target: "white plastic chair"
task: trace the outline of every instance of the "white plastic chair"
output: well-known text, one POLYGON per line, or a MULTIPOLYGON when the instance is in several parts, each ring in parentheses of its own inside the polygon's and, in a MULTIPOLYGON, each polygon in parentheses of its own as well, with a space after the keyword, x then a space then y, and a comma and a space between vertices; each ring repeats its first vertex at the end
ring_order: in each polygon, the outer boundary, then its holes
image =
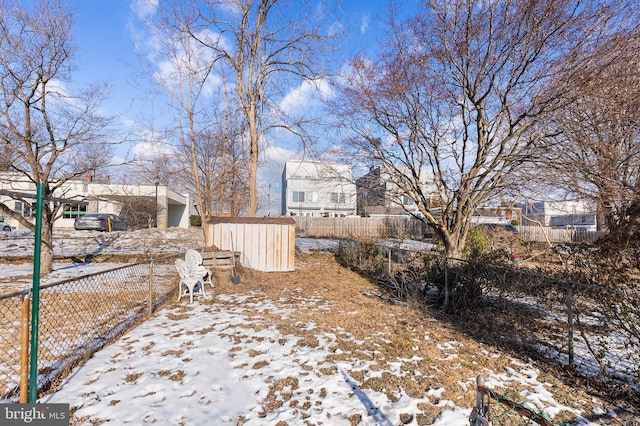
POLYGON ((180 276, 179 291, 178 301, 180 301, 182 297, 188 294, 190 298, 190 303, 193 303, 193 299, 195 288, 200 283, 201 292, 204 297, 206 297, 205 287, 202 278, 191 274, 188 263, 181 259, 175 259, 175 266, 180 276))
POLYGON ((212 280, 212 274, 211 270, 207 268, 202 265, 203 261, 201 254, 196 250, 190 249, 185 252, 185 260, 189 267, 192 275, 199 277, 203 280, 203 283, 207 283, 213 287, 214 287, 212 280))

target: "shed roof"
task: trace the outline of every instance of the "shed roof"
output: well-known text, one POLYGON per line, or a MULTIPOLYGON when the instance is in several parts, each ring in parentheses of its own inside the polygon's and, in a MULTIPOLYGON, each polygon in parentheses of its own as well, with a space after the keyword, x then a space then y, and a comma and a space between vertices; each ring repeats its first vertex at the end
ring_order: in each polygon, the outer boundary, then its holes
POLYGON ((240 224, 273 224, 286 225, 288 224, 295 225, 295 219, 288 217, 264 217, 260 218, 254 217, 223 217, 213 216, 208 219, 206 223, 213 224, 227 223, 240 224))

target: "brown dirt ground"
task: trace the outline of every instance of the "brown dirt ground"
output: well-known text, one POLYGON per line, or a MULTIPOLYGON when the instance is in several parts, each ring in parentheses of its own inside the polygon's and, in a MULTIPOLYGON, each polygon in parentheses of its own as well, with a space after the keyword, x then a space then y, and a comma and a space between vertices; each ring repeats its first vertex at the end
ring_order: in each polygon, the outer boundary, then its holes
MULTIPOLYGON (((430 389, 446 389, 441 399, 452 400, 457 406, 472 407, 475 402, 474 377, 488 370, 501 373, 513 366, 511 358, 518 355, 504 353, 495 347, 480 343, 469 336, 438 320, 424 309, 403 304, 395 304, 377 296, 379 289, 364 278, 338 264, 331 254, 313 254, 297 260, 296 272, 270 273, 241 270, 241 284, 223 283, 217 286, 216 293, 229 294, 251 294, 265 297, 286 308, 291 308, 295 311, 285 318, 277 314, 259 313, 264 322, 274 324, 283 333, 289 333, 302 337, 300 343, 314 348, 318 343, 315 335, 321 332, 334 333, 338 338, 333 357, 336 361, 353 359, 378 360, 381 370, 389 363, 402 359, 405 366, 424 373, 399 377, 386 373, 378 378, 365 380, 360 387, 385 392, 392 401, 395 390, 401 388, 412 397, 425 397, 430 389), (301 299, 322 298, 328 308, 320 310, 298 309, 301 299), (446 359, 438 344, 455 342, 457 357, 446 359), (317 325, 313 330, 301 330, 300 323, 307 324, 311 322, 317 325), (466 383, 469 387, 464 390, 460 383, 466 383), (414 356, 421 359, 406 362, 414 356)), ((536 365, 541 370, 538 379, 554 396, 556 402, 582 411, 581 415, 595 422, 614 425, 624 424, 633 416, 617 408, 614 401, 604 401, 587 388, 571 387, 561 381, 559 371, 536 365), (594 413, 594 408, 617 413, 617 418, 603 418, 594 413)), ((426 404, 420 408, 424 411, 416 418, 418 424, 430 424, 439 416, 441 408, 434 405, 439 402, 431 400, 432 404, 426 404)), ((517 395, 527 387, 513 381, 509 389, 495 389, 502 394, 517 395)), ((575 421, 575 414, 565 410, 554 417, 554 423, 575 421)), ((365 377, 353 377, 362 382, 365 377)))

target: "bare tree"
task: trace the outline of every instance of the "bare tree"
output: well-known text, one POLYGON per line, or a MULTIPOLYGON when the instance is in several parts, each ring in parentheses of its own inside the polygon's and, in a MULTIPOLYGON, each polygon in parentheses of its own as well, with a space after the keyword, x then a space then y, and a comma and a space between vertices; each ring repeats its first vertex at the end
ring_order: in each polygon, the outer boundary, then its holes
MULTIPOLYGON (((20 1, 0 1, 0 108, 0 145, 10 151, 12 159, 11 168, 19 178, 25 178, 34 184, 42 182, 45 196, 60 195, 65 183, 85 174, 97 166, 78 161, 78 153, 92 144, 107 143, 107 131, 113 119, 101 114, 100 105, 106 86, 95 85, 76 93, 71 93, 65 85, 70 79, 75 48, 72 42, 72 14, 64 9, 64 2, 43 0, 27 7, 20 1)), ((63 204, 51 201, 43 203, 42 230, 41 273, 51 272, 53 259, 52 230, 54 221, 62 214, 63 204)), ((0 208, 5 214, 15 218, 26 227, 34 230, 34 224, 5 204, 0 204, 0 208)), ((16 198, 28 206, 35 200, 16 198)))
POLYGON ((419 216, 442 239, 447 255, 462 256, 473 213, 478 206, 505 190, 504 185, 523 163, 535 160, 554 131, 545 126, 545 120, 570 106, 572 98, 564 96, 573 84, 575 71, 584 67, 613 13, 620 13, 613 2, 596 3, 577 0, 540 1, 528 0, 518 2, 469 0, 453 0, 448 2, 424 1, 420 13, 405 22, 398 22, 394 9, 389 16, 390 34, 379 58, 355 58, 340 87, 343 96, 332 107, 348 120, 345 124, 355 134, 350 143, 360 157, 384 166, 392 175, 396 185, 419 206, 419 216), (426 170, 435 180, 440 206, 436 210, 420 182, 426 170))
POLYGON ((581 82, 569 95, 575 98, 574 104, 555 120, 560 134, 557 144, 551 146, 543 164, 545 170, 554 170, 553 179, 558 185, 585 199, 594 201, 598 209, 598 227, 615 233, 618 229, 636 221, 640 216, 640 59, 640 29, 634 26, 612 34, 608 41, 595 53, 590 65, 575 75, 581 82))
MULTIPOLYGON (((200 172, 198 152, 202 132, 207 128, 205 102, 210 66, 209 61, 183 27, 182 20, 187 19, 178 5, 172 5, 158 15, 150 15, 146 23, 147 28, 157 42, 156 53, 163 59, 158 70, 153 72, 152 78, 163 90, 170 100, 170 105, 174 112, 174 125, 167 129, 167 138, 175 141, 177 150, 189 165, 189 174, 180 173, 191 185, 197 198, 198 209, 203 219, 210 215, 210 203, 203 187, 203 177, 200 172)), ((208 180, 205 174, 204 181, 208 180)))
MULTIPOLYGON (((239 142, 241 133, 238 128, 233 129, 223 125, 213 124, 210 129, 199 136, 196 149, 197 169, 200 177, 201 189, 205 205, 210 207, 210 212, 220 216, 225 215, 236 216, 246 212, 247 204, 248 178, 246 157, 243 144, 239 142)), ((194 178, 190 175, 185 177, 186 181, 191 182, 194 178)), ((189 156, 188 152, 182 155, 189 156)))
POLYGON ((78 149, 73 152, 72 160, 73 165, 71 169, 80 170, 96 171, 105 168, 105 165, 111 164, 114 152, 113 145, 109 144, 93 143, 89 143, 78 147, 78 149))
POLYGON ((246 123, 249 159, 248 181, 249 185, 248 216, 255 216, 258 208, 257 177, 261 150, 269 132, 276 128, 284 129, 300 137, 305 134, 302 130, 305 120, 301 118, 294 122, 283 118, 276 105, 276 100, 280 98, 291 83, 300 84, 317 80, 320 76, 316 61, 316 54, 326 51, 321 42, 336 37, 328 31, 323 36, 317 25, 311 25, 312 22, 322 22, 327 17, 311 17, 308 12, 313 9, 298 1, 274 0, 235 0, 231 1, 209 1, 197 6, 197 16, 185 25, 192 37, 212 52, 212 63, 222 68, 230 68, 232 77, 232 83, 239 109, 246 123), (220 36, 211 38, 212 33, 220 36))
POLYGON ((0 138, 0 172, 10 171, 11 165, 16 161, 15 154, 12 148, 8 143, 4 142, 4 138, 0 138))

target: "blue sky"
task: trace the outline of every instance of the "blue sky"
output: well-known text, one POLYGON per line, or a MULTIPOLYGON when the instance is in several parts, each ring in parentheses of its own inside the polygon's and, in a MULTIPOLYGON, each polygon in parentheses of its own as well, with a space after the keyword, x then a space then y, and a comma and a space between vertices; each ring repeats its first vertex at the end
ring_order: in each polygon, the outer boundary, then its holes
POLYGON ((74 73, 75 81, 84 82, 99 80, 110 80, 114 85, 113 97, 108 101, 106 106, 114 111, 126 114, 132 113, 130 102, 136 98, 133 87, 128 82, 130 76, 134 74, 140 62, 133 49, 133 44, 129 35, 128 25, 131 19, 129 2, 118 0, 77 0, 72 3, 76 11, 75 22, 75 40, 79 50, 76 60, 77 69, 74 73))
MULTIPOLYGON (((139 150, 136 146, 141 134, 153 127, 157 130, 168 117, 166 100, 150 95, 148 79, 144 75, 144 62, 134 50, 134 40, 144 36, 136 12, 140 0, 73 0, 72 5, 75 11, 75 40, 79 50, 75 63, 77 68, 73 75, 73 85, 107 80, 111 83, 110 98, 103 105, 106 111, 120 115, 123 134, 133 130, 132 143, 121 146, 117 152, 119 156, 131 156, 139 150)), ((348 25, 350 29, 349 42, 335 61, 341 62, 353 54, 373 45, 384 37, 384 28, 380 20, 386 8, 387 0, 338 0, 344 25, 348 25)), ((277 206, 274 196, 279 190, 279 180, 283 162, 295 155, 295 146, 272 146, 274 162, 262 168, 260 179, 264 187, 272 183, 272 204, 277 206)), ((147 153, 149 148, 145 145, 147 153)))

